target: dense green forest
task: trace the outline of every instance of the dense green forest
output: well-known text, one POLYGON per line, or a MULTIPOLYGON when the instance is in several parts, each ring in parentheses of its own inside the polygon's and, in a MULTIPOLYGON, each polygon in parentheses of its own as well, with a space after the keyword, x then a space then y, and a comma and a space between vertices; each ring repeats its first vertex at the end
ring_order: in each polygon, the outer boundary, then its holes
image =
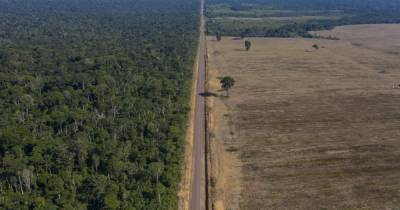
POLYGON ((0 5, 0 205, 1 209, 177 209, 176 190, 180 175, 186 114, 189 108, 188 101, 193 62, 196 51, 199 20, 199 2, 195 0, 26 0, 18 1, 2 0, 0 5))
POLYGON ((214 34, 218 32, 223 35, 236 36, 294 37, 298 36, 307 37, 313 36, 307 31, 331 29, 336 26, 344 25, 357 24, 394 23, 400 23, 400 0, 209 0, 209 5, 207 9, 208 25, 208 34, 214 34), (279 21, 280 19, 286 18, 285 21, 279 21))

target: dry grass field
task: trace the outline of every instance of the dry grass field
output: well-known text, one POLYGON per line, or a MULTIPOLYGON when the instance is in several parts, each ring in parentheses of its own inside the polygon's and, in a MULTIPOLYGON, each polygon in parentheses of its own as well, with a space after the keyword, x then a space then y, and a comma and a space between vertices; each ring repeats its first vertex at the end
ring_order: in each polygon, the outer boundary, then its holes
POLYGON ((397 86, 400 82, 400 25, 366 25, 340 27, 328 32, 318 32, 322 35, 332 35, 342 40, 257 38, 252 38, 252 49, 248 52, 244 51, 243 41, 225 37, 217 43, 212 36, 208 38, 209 73, 208 90, 218 96, 209 93, 208 102, 210 114, 210 138, 212 161, 211 170, 214 206, 219 209, 400 209, 400 90, 397 86), (225 93, 219 90, 217 77, 231 75, 236 81, 235 87, 231 90, 229 98, 223 97, 225 93), (319 45, 319 50, 312 49, 313 44, 319 45))

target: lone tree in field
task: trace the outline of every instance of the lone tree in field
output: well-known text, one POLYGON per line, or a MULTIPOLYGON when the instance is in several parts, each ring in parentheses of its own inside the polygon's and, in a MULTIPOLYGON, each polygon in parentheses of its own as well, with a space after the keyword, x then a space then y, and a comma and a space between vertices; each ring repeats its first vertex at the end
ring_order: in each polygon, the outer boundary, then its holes
POLYGON ((225 90, 227 94, 228 98, 229 96, 229 89, 233 87, 235 82, 235 80, 231 77, 229 76, 225 76, 221 78, 220 79, 221 88, 225 90))
POLYGON ((245 47, 246 51, 249 51, 251 47, 251 42, 248 40, 246 40, 245 43, 245 47))
POLYGON ((222 33, 218 32, 217 31, 216 36, 217 41, 221 41, 221 40, 222 36, 221 38, 221 34, 222 33))

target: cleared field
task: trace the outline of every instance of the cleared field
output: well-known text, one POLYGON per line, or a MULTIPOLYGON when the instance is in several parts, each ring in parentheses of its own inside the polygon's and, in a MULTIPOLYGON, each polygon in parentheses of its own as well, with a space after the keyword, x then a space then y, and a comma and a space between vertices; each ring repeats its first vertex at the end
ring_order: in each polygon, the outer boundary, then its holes
POLYGON ((326 31, 312 32, 321 36, 328 36, 339 37, 344 40, 346 40, 357 47, 375 50, 394 55, 400 55, 400 43, 399 39, 400 29, 399 25, 395 24, 379 24, 375 25, 362 25, 346 26, 336 27, 334 30, 326 31))
POLYGON ((331 32, 321 32, 321 36, 332 35, 342 39, 336 40, 257 38, 251 39, 253 48, 248 52, 243 50, 243 41, 225 37, 218 43, 211 36, 208 41, 209 71, 208 87, 209 91, 208 104, 210 112, 210 137, 212 157, 211 173, 212 179, 214 204, 217 209, 398 209, 400 205, 400 92, 398 85, 400 81, 400 61, 399 57, 400 25, 342 26, 331 32), (229 98, 221 97, 226 93, 219 91, 218 76, 232 76, 236 81, 235 87, 231 90, 229 98), (319 45, 319 50, 312 49, 313 44, 319 45))

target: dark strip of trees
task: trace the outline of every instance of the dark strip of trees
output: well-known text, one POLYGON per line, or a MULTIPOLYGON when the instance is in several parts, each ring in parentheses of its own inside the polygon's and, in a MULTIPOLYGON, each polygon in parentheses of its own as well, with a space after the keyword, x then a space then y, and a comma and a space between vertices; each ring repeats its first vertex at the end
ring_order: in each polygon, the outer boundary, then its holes
MULTIPOLYGON (((313 37, 308 31, 324 30, 333 29, 335 26, 361 24, 400 23, 400 0, 243 0, 239 1, 231 0, 210 0, 209 4, 219 4, 230 5, 231 11, 247 11, 253 9, 267 9, 271 11, 275 10, 279 13, 274 12, 270 14, 267 13, 263 15, 247 13, 239 13, 219 14, 220 16, 256 17, 309 15, 322 16, 327 13, 337 12, 344 15, 341 19, 316 19, 307 21, 304 23, 291 23, 273 29, 254 25, 244 29, 239 30, 233 26, 231 28, 218 26, 218 22, 212 21, 208 21, 208 27, 209 33, 214 35, 217 31, 222 35, 226 36, 275 37, 294 37, 298 36, 305 37, 313 37), (289 10, 294 12, 284 12, 280 16, 279 11, 285 11, 289 10)), ((218 14, 207 13, 212 18, 218 14)))

